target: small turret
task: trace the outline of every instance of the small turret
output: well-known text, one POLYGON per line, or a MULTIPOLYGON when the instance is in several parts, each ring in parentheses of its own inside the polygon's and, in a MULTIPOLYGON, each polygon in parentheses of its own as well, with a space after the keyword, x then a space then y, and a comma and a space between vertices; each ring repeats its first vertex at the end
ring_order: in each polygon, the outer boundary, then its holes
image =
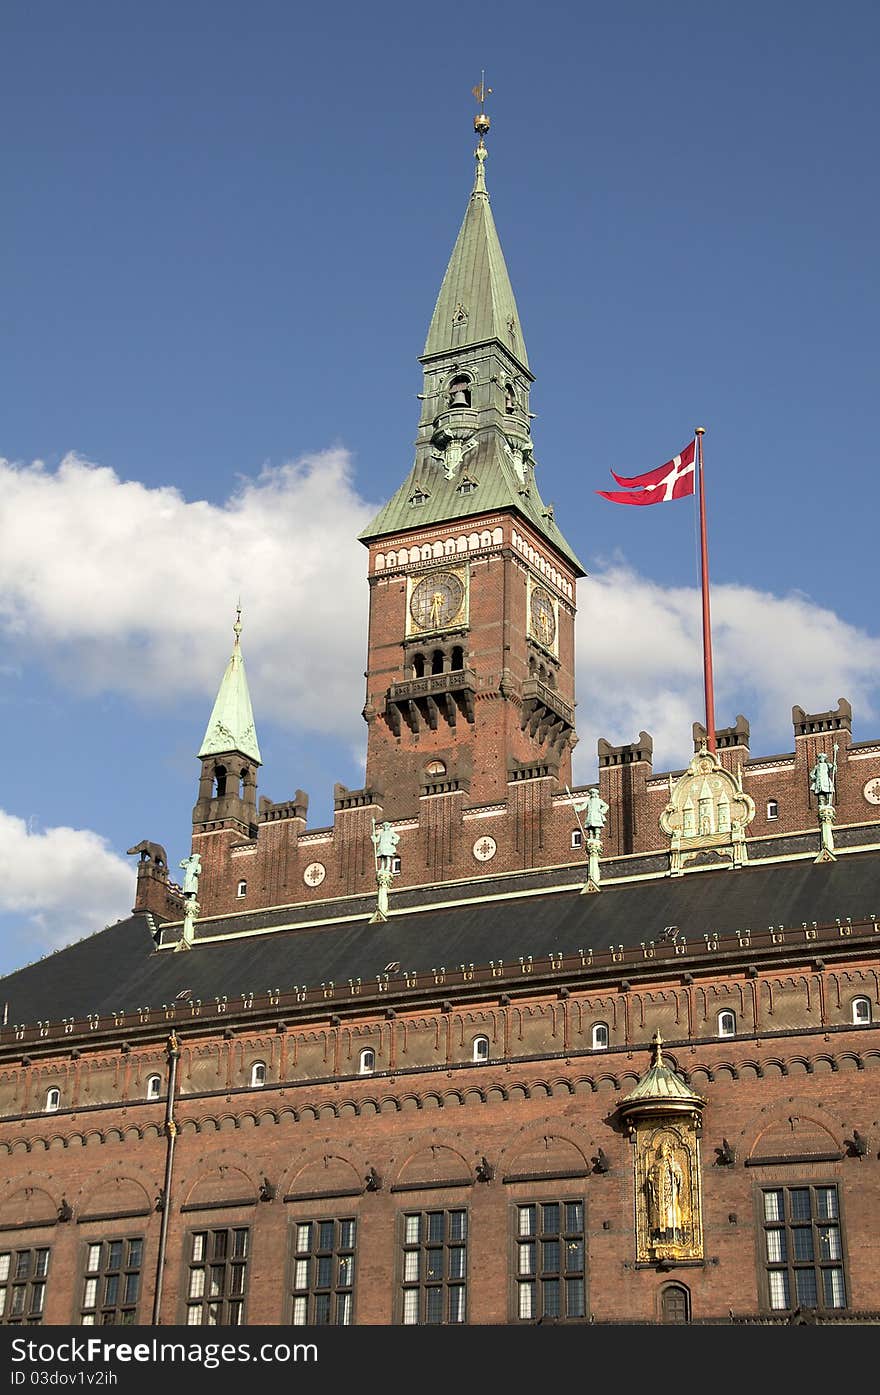
POLYGON ((198 800, 193 811, 193 827, 201 831, 208 825, 238 824, 248 836, 255 836, 257 820, 256 795, 256 771, 261 762, 248 686, 240 647, 241 611, 239 606, 233 628, 235 636, 233 650, 222 679, 199 753, 202 764, 198 800))

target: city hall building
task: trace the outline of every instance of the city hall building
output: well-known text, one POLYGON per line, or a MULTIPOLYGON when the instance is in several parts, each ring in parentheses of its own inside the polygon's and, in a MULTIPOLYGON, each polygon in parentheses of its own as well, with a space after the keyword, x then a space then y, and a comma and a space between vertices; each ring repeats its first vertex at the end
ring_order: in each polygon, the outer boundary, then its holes
POLYGON ((880 1286, 872 1239, 880 1222, 878 968, 880 892, 880 741, 853 743, 851 707, 842 697, 820 714, 793 707, 792 751, 753 756, 745 717, 714 735, 697 724, 688 768, 655 772, 648 732, 623 747, 600 741, 597 795, 570 787, 575 728, 575 605, 583 568, 536 484, 529 404, 533 375, 484 180, 486 118, 479 117, 476 179, 428 329, 415 461, 399 488, 362 534, 370 598, 365 693, 365 787, 336 787, 333 826, 311 828, 305 792, 278 804, 258 795, 260 752, 236 619, 232 648, 194 769, 192 854, 178 886, 160 842, 138 842, 137 902, 130 917, 5 978, 0 986, 0 1323, 294 1325, 877 1322, 880 1286))

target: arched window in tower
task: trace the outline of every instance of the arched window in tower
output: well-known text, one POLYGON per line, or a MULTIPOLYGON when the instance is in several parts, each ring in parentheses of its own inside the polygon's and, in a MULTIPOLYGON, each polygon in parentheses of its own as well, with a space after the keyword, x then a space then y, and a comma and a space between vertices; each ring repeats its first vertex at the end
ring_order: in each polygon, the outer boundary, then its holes
POLYGON ((856 1025, 867 1025, 871 1023, 872 1018, 871 1001, 866 997, 856 997, 852 1003, 852 1022, 856 1025))
POLYGON ((669 1284, 662 1289, 660 1297, 660 1320, 662 1324, 681 1324, 690 1322, 690 1295, 688 1290, 684 1285, 676 1284, 669 1284))
POLYGON ((375 1069, 375 1051, 370 1048, 366 1048, 360 1051, 358 1073, 362 1075, 368 1075, 373 1073, 375 1069))
POLYGON ((439 778, 445 776, 447 772, 447 768, 445 764, 442 760, 436 759, 428 762, 425 768, 425 775, 433 779, 439 778))
POLYGON ((516 409, 518 404, 512 383, 508 382, 505 385, 505 410, 508 414, 512 414, 516 409))
POLYGON ((719 1013, 717 1021, 718 1029, 718 1036, 727 1038, 736 1036, 736 1017, 734 1011, 726 1010, 719 1013))
POLYGON ((471 404, 471 380, 465 375, 459 375, 450 383, 449 396, 449 406, 453 408, 457 407, 470 408, 471 404))
POLYGON ((50 1088, 47 1093, 44 1108, 44 1112, 56 1112, 60 1107, 60 1090, 57 1088, 50 1088))
POLYGON ((225 797, 227 790, 227 771, 225 766, 217 765, 214 769, 214 798, 220 798, 225 797))
POLYGON ((260 1060, 252 1064, 250 1082, 252 1088, 259 1088, 265 1085, 266 1079, 266 1064, 260 1060))
POLYGON ((246 767, 240 771, 239 780, 239 797, 244 798, 247 781, 247 779, 250 773, 248 768, 246 767))
POLYGON ((464 667, 464 649, 460 646, 456 646, 452 648, 451 663, 451 669, 454 671, 461 671, 464 667))
POLYGON ((432 675, 438 675, 443 673, 444 657, 443 651, 438 649, 433 652, 431 663, 431 671, 432 675))
POLYGON ((480 1035, 473 1039, 472 1058, 475 1063, 484 1063, 489 1060, 490 1052, 490 1045, 488 1037, 480 1035))
POLYGON ((160 1075, 153 1074, 148 1077, 146 1085, 146 1097, 148 1101, 153 1100, 157 1100, 161 1097, 162 1083, 162 1079, 160 1075))
POLYGON ((608 1049, 609 1043, 609 1030, 607 1024, 601 1022, 594 1024, 592 1031, 592 1048, 595 1050, 604 1050, 608 1049))
POLYGON ((417 653, 413 656, 412 663, 412 674, 414 679, 419 679, 425 677, 425 656, 421 653, 417 653))

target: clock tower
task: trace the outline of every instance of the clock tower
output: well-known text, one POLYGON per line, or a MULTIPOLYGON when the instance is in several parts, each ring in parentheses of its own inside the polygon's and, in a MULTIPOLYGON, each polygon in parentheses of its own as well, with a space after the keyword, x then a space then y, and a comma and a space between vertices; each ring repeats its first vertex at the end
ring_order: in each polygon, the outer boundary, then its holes
POLYGON ((487 116, 482 111, 474 121, 478 137, 475 184, 439 293, 421 360, 424 380, 414 463, 405 481, 360 537, 369 550, 370 610, 365 718, 369 725, 366 784, 391 819, 418 815, 420 797, 460 791, 467 807, 506 803, 511 782, 549 775, 569 784, 574 730, 574 631, 576 579, 586 574, 539 494, 530 428, 529 395, 532 381, 520 319, 492 214, 485 179, 487 116))

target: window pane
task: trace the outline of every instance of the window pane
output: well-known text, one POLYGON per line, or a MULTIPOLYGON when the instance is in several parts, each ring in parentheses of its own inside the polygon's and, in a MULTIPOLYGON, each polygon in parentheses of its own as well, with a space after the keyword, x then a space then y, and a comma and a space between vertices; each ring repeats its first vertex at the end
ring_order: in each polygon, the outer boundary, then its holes
POLYGON ((584 1246, 582 1240, 571 1240, 566 1243, 566 1259, 565 1266, 567 1272, 579 1272, 583 1270, 584 1266, 584 1246))
POLYGON ((198 1262, 204 1258, 205 1244, 205 1234, 195 1234, 193 1237, 193 1246, 192 1257, 193 1261, 198 1262))
POLYGON ((567 1307, 566 1316, 571 1317, 585 1317, 585 1295, 583 1279, 566 1279, 566 1301, 567 1307))
POLYGON ((84 1289, 83 1304, 83 1308, 92 1308, 96 1305, 97 1289, 98 1282, 96 1278, 91 1278, 86 1280, 84 1289))
POLYGON ((133 1269, 140 1268, 142 1262, 143 1244, 143 1240, 137 1239, 129 1242, 127 1265, 128 1268, 133 1269))
POLYGON ((333 1261, 331 1255, 321 1255, 317 1261, 315 1284, 316 1288, 326 1288, 330 1287, 332 1279, 332 1269, 333 1261))
POLYGON ((463 1210, 454 1211, 449 1214, 449 1239, 453 1241, 462 1241, 466 1239, 467 1223, 467 1213, 463 1210))
POLYGON ((545 1204, 542 1208, 542 1233, 554 1233, 559 1231, 560 1225, 560 1207, 558 1203, 545 1204))
POLYGON ((427 1324, 441 1324, 443 1320, 443 1304, 444 1294, 441 1286, 427 1288, 426 1295, 426 1316, 425 1320, 427 1324))
POLYGON ((404 1262, 404 1280, 408 1282, 416 1282, 419 1278, 419 1269, 420 1255, 418 1250, 406 1251, 404 1262))
POLYGON ((839 1228, 835 1225, 819 1226, 818 1232, 819 1242, 819 1256, 821 1260, 838 1259, 842 1257, 839 1228))
POLYGON ((296 1250, 299 1252, 307 1252, 310 1247, 310 1236, 311 1228, 310 1224, 306 1223, 297 1225, 296 1234, 296 1250))
POLYGON ((544 1272, 555 1273, 559 1271, 560 1265, 559 1261, 560 1257, 560 1251, 559 1242, 556 1240, 542 1243, 542 1267, 544 1272))
POLYGON ((817 1215, 822 1219, 836 1219, 838 1215, 837 1192, 835 1187, 816 1188, 817 1215))
POLYGON ((824 1298, 825 1306, 833 1308, 842 1308, 846 1306, 845 1292, 843 1278, 843 1270, 839 1268, 830 1268, 822 1271, 824 1298))
POLYGON ((239 1229, 234 1231, 233 1236, 233 1257, 237 1259, 243 1259, 247 1257, 248 1251, 248 1229, 239 1229))
POLYGON ((519 1244, 519 1255, 518 1272, 521 1274, 533 1275, 535 1272, 535 1254, 536 1248, 534 1242, 519 1244))
POLYGON ((319 1226, 319 1231, 318 1248, 321 1250, 332 1250, 334 1242, 334 1224, 332 1220, 330 1221, 322 1221, 319 1226))
POLYGON ((100 1267, 100 1263, 101 1245, 98 1243, 88 1245, 86 1268, 86 1273, 95 1273, 100 1267))
POLYGON ((808 1188, 792 1188, 789 1192, 789 1198, 790 1216, 793 1221, 809 1219, 811 1214, 810 1201, 810 1193, 808 1188))
POLYGON ((429 1280, 439 1280, 444 1277, 443 1270, 443 1250, 439 1248, 433 1248, 426 1251, 426 1258, 425 1277, 429 1280))
POLYGON ((315 1296, 315 1313, 314 1320, 316 1325, 328 1325, 330 1321, 331 1303, 331 1296, 327 1293, 322 1293, 315 1296))
POLYGON ((543 1315, 553 1317, 560 1316, 560 1287, 558 1278, 542 1281, 542 1293, 543 1315))
POLYGON ((418 1215, 408 1215, 405 1219, 405 1241, 408 1243, 417 1243, 420 1238, 420 1225, 421 1217, 418 1215))
POLYGON ((522 1236, 530 1236, 535 1234, 536 1210, 535 1205, 519 1206, 518 1229, 518 1234, 522 1236))
POLYGON ((225 1266, 215 1265, 210 1269, 210 1284, 209 1297, 218 1297, 223 1294, 224 1288, 225 1266))
POLYGON ((418 1307, 419 1291, 415 1289, 405 1291, 404 1300, 403 1320, 404 1324, 418 1324, 418 1307))
POLYGON ((345 1249, 349 1249, 354 1247, 356 1240, 356 1224, 354 1220, 345 1220, 340 1223, 340 1248, 345 1249))
POLYGON ((202 1311, 200 1306, 190 1306, 187 1311, 187 1325, 201 1325, 202 1321, 202 1311))
POLYGON ((230 1269, 229 1280, 229 1293, 233 1296, 241 1296, 244 1292, 245 1270, 245 1264, 233 1264, 230 1269))
POLYGON ((344 1293, 337 1296, 336 1320, 336 1325, 349 1325, 352 1321, 353 1302, 351 1293, 344 1293))
POLYGON ((444 1224, 445 1218, 443 1213, 429 1213, 427 1217, 427 1240, 430 1242, 439 1242, 443 1240, 444 1236, 444 1224))
POLYGON ((783 1195, 781 1191, 768 1191, 764 1193, 764 1216, 765 1220, 784 1220, 783 1195))
POLYGON ((787 1261, 787 1250, 785 1240, 785 1231, 780 1228, 766 1231, 767 1255, 768 1262, 774 1263, 787 1261))
POLYGON ((189 1298, 201 1297, 204 1293, 205 1289, 205 1269, 192 1269, 190 1276, 189 1298))
POLYGON ((43 1310, 46 1286, 44 1282, 34 1283, 32 1288, 30 1310, 30 1315, 37 1315, 41 1314, 43 1310))
POLYGON ((135 1273, 126 1274, 124 1301, 127 1304, 131 1304, 136 1303, 139 1295, 140 1275, 135 1273))
POLYGON ((565 1225, 567 1233, 582 1231, 583 1227, 583 1202, 575 1202, 573 1203, 566 1203, 565 1210, 565 1225))
POLYGON ((299 1297, 294 1300, 292 1321, 294 1325, 307 1325, 307 1301, 305 1297, 299 1297))
POLYGON ((105 1306, 115 1306, 118 1300, 119 1282, 119 1278, 118 1274, 112 1274, 106 1278, 105 1284, 104 1303, 105 1306))
POLYGON ((40 1278, 46 1276, 48 1268, 49 1252, 48 1248, 42 1248, 35 1251, 34 1276, 40 1278))
POLYGON ((803 1306, 815 1307, 818 1301, 816 1275, 814 1269, 797 1269, 795 1273, 795 1279, 798 1303, 803 1306))
POLYGON ((309 1280, 308 1278, 310 1266, 309 1260, 304 1259, 296 1261, 295 1270, 294 1285, 296 1289, 302 1289, 308 1287, 309 1280))
POLYGON ((449 1323, 463 1323, 465 1319, 465 1287, 462 1285, 452 1287, 449 1291, 449 1323))
POLYGON ((31 1255, 30 1251, 21 1251, 16 1254, 15 1275, 15 1279, 25 1279, 29 1277, 31 1266, 31 1255))
POLYGON ((771 1271, 768 1276, 769 1284, 770 1305, 772 1309, 786 1309, 790 1306, 789 1297, 788 1276, 785 1271, 771 1271))
POLYGON ((243 1315, 243 1303, 240 1299, 229 1303, 229 1325, 235 1326, 242 1325, 243 1315))
POLYGON ((10 1268, 10 1255, 8 1252, 0 1255, 0 1282, 4 1282, 8 1279, 10 1268))
MULTIPOLYGON (((95 1317, 94 1312, 83 1316, 81 1320, 81 1325, 88 1326, 95 1326, 95 1317)), ((0 1312, 2 1312, 2 1307, 0 1307, 0 1312)))
POLYGON ((535 1287, 534 1283, 520 1283, 519 1287, 519 1318, 532 1318, 535 1314, 535 1287))
POLYGON ((215 1260, 225 1260, 227 1252, 228 1237, 227 1231, 214 1231, 212 1245, 212 1258, 215 1260))
POLYGON ((111 1271, 119 1269, 122 1263, 122 1241, 112 1241, 108 1247, 108 1254, 106 1264, 106 1268, 111 1271))
POLYGON ((811 1261, 814 1257, 812 1227, 796 1227, 791 1230, 792 1240, 792 1257, 794 1261, 811 1261))
POLYGON ((353 1256, 348 1255, 339 1258, 337 1284, 341 1287, 346 1287, 351 1285, 353 1281, 353 1275, 354 1263, 353 1256))
POLYGON ((464 1246, 450 1247, 449 1254, 449 1268, 448 1277, 451 1279, 463 1279, 466 1275, 466 1252, 464 1246))

